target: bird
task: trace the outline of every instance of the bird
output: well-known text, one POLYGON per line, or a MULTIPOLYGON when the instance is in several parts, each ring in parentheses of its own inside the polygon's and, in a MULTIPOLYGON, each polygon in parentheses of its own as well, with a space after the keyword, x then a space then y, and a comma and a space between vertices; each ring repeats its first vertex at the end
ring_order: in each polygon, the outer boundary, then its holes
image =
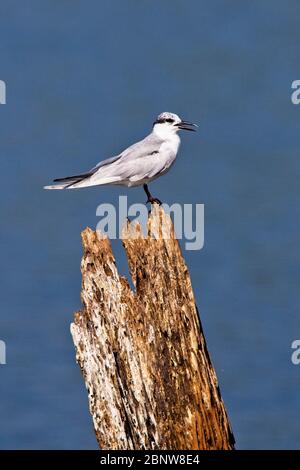
POLYGON ((44 188, 49 190, 74 189, 100 185, 121 185, 129 187, 142 186, 146 194, 147 198, 146 203, 156 203, 160 205, 161 201, 157 198, 153 197, 149 190, 148 183, 167 173, 175 161, 179 148, 181 140, 178 134, 180 130, 195 131, 198 126, 195 124, 182 119, 176 114, 169 112, 162 112, 154 121, 151 133, 142 140, 130 146, 117 155, 102 161, 88 171, 76 175, 53 179, 53 185, 44 186, 44 188))

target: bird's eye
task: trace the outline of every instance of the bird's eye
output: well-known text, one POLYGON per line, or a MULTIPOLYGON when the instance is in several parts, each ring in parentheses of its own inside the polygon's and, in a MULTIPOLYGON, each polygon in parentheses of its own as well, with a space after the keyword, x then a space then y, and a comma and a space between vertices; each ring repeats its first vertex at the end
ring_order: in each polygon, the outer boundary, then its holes
POLYGON ((169 123, 173 123, 174 121, 174 119, 170 118, 159 118, 161 119, 157 119, 153 124, 153 125, 158 124, 167 123, 165 122, 169 123))

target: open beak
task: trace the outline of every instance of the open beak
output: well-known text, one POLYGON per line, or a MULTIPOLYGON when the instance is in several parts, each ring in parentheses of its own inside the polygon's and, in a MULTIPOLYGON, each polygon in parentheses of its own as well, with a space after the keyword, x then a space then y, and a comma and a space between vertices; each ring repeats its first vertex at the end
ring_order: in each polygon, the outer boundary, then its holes
POLYGON ((191 123, 187 121, 182 120, 180 123, 176 124, 176 125, 179 129, 191 131, 197 131, 195 130, 199 127, 195 124, 191 123))

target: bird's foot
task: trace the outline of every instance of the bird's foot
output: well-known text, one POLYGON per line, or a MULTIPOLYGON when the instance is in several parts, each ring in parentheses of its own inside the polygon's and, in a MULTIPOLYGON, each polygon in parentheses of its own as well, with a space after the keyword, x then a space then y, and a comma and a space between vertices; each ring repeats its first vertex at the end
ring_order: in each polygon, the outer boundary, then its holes
POLYGON ((155 198, 151 196, 149 196, 146 202, 146 204, 148 203, 153 204, 155 203, 159 205, 162 205, 162 202, 157 198, 155 198))
POLYGON ((146 205, 148 203, 152 204, 157 203, 155 204, 161 205, 162 203, 158 198, 154 198, 151 194, 150 192, 147 184, 144 184, 143 187, 147 197, 146 205))

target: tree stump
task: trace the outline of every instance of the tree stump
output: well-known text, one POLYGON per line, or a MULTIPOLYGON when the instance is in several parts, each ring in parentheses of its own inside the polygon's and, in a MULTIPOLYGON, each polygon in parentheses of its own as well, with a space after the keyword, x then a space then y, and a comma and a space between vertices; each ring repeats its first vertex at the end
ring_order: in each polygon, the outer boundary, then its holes
POLYGON ((119 275, 109 240, 88 228, 81 233, 84 252, 81 265, 82 277, 82 310, 76 313, 71 331, 76 350, 76 358, 81 368, 88 392, 90 412, 92 416, 97 440, 101 449, 159 449, 163 450, 234 449, 234 439, 218 385, 216 375, 209 356, 194 297, 189 273, 173 231, 171 219, 155 204, 148 219, 148 235, 144 237, 139 224, 130 223, 123 229, 123 241, 135 290, 131 289, 127 279, 119 275))

